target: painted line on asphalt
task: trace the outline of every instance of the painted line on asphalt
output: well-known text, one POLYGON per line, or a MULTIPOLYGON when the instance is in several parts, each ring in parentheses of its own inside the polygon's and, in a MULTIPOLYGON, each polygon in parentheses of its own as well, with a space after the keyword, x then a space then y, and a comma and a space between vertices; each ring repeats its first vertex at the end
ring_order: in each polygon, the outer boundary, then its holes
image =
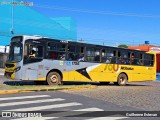
POLYGON ((104 110, 99 108, 93 107, 95 108, 87 108, 83 109, 73 110, 74 111, 85 111, 83 112, 87 111, 91 112, 96 111, 104 111, 104 110))
POLYGON ((51 102, 62 101, 66 99, 57 98, 53 98, 55 99, 46 99, 36 100, 32 101, 34 100, 28 101, 16 102, 12 102, 0 104, 0 107, 13 106, 20 105, 29 104, 38 103, 51 102))
POLYGON ((48 109, 52 109, 66 107, 74 106, 83 105, 81 103, 73 102, 69 103, 67 103, 52 105, 47 105, 35 107, 23 108, 16 109, 4 110, 5 111, 36 111, 48 109))
POLYGON ((80 116, 80 115, 88 113, 91 113, 95 111, 105 111, 103 109, 97 108, 93 107, 95 108, 88 108, 73 110, 71 111, 61 112, 50 114, 50 116, 62 117, 71 116, 73 116, 71 118, 78 115, 80 116))
POLYGON ((11 100, 20 99, 33 98, 37 98, 41 97, 39 98, 44 97, 51 97, 48 95, 36 95, 34 96, 26 96, 14 97, 0 98, 0 101, 5 100, 11 100))

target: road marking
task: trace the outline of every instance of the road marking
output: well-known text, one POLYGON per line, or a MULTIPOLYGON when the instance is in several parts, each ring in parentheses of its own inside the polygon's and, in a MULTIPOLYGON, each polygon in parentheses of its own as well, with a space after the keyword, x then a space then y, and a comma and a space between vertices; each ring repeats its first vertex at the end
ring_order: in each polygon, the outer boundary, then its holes
POLYGON ((74 111, 85 111, 83 112, 87 111, 91 111, 89 112, 96 111, 105 111, 103 109, 97 108, 87 108, 83 109, 73 110, 74 111))
POLYGON ((20 99, 33 98, 46 97, 51 97, 48 95, 38 95, 34 96, 26 96, 14 97, 0 98, 0 101, 5 100, 11 100, 20 99))
POLYGON ((95 117, 97 118, 85 119, 88 120, 117 120, 129 118, 130 117, 95 117))
POLYGON ((66 99, 57 98, 53 98, 55 99, 48 99, 36 100, 32 101, 34 100, 30 101, 26 101, 18 102, 13 102, 0 104, 0 107, 12 106, 19 105, 29 104, 36 103, 40 103, 49 102, 62 101, 66 99))
POLYGON ((7 110, 3 110, 6 111, 38 111, 47 109, 58 108, 67 107, 74 106, 83 105, 81 103, 73 102, 69 103, 58 104, 52 105, 48 105, 35 107, 23 108, 15 109, 7 110))

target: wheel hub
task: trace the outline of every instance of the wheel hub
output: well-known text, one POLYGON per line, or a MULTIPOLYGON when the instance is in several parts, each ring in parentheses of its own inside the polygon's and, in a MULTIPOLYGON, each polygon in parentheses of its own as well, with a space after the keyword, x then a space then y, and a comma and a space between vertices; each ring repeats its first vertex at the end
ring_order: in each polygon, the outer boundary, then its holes
POLYGON ((56 83, 58 81, 58 77, 56 75, 52 75, 50 78, 51 82, 56 83))

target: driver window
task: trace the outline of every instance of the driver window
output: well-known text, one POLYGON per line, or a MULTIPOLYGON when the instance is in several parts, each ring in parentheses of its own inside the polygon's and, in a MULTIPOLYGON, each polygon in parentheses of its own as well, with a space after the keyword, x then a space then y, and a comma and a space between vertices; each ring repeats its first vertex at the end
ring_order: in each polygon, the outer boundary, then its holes
POLYGON ((43 56, 43 47, 41 46, 30 46, 29 57, 40 58, 44 57, 43 56))
POLYGON ((29 45, 26 44, 24 48, 24 64, 30 63, 37 62, 41 61, 43 58, 43 46, 35 45, 31 45, 27 44, 29 45))

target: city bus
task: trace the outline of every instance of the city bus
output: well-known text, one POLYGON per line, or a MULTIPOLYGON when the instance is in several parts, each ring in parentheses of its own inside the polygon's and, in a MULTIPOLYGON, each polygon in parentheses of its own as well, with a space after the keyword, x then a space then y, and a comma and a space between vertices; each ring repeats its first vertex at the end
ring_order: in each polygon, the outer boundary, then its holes
POLYGON ((122 86, 126 85, 127 82, 132 82, 149 81, 156 80, 156 57, 155 53, 151 53, 137 50, 133 50, 122 48, 100 45, 90 44, 79 42, 53 39, 44 37, 23 35, 21 36, 15 36, 11 38, 10 46, 10 50, 8 59, 5 64, 5 77, 15 80, 23 80, 39 82, 46 82, 50 85, 59 85, 64 84, 62 83, 66 81, 79 82, 98 82, 102 84, 107 84, 112 81, 115 84, 122 86))

